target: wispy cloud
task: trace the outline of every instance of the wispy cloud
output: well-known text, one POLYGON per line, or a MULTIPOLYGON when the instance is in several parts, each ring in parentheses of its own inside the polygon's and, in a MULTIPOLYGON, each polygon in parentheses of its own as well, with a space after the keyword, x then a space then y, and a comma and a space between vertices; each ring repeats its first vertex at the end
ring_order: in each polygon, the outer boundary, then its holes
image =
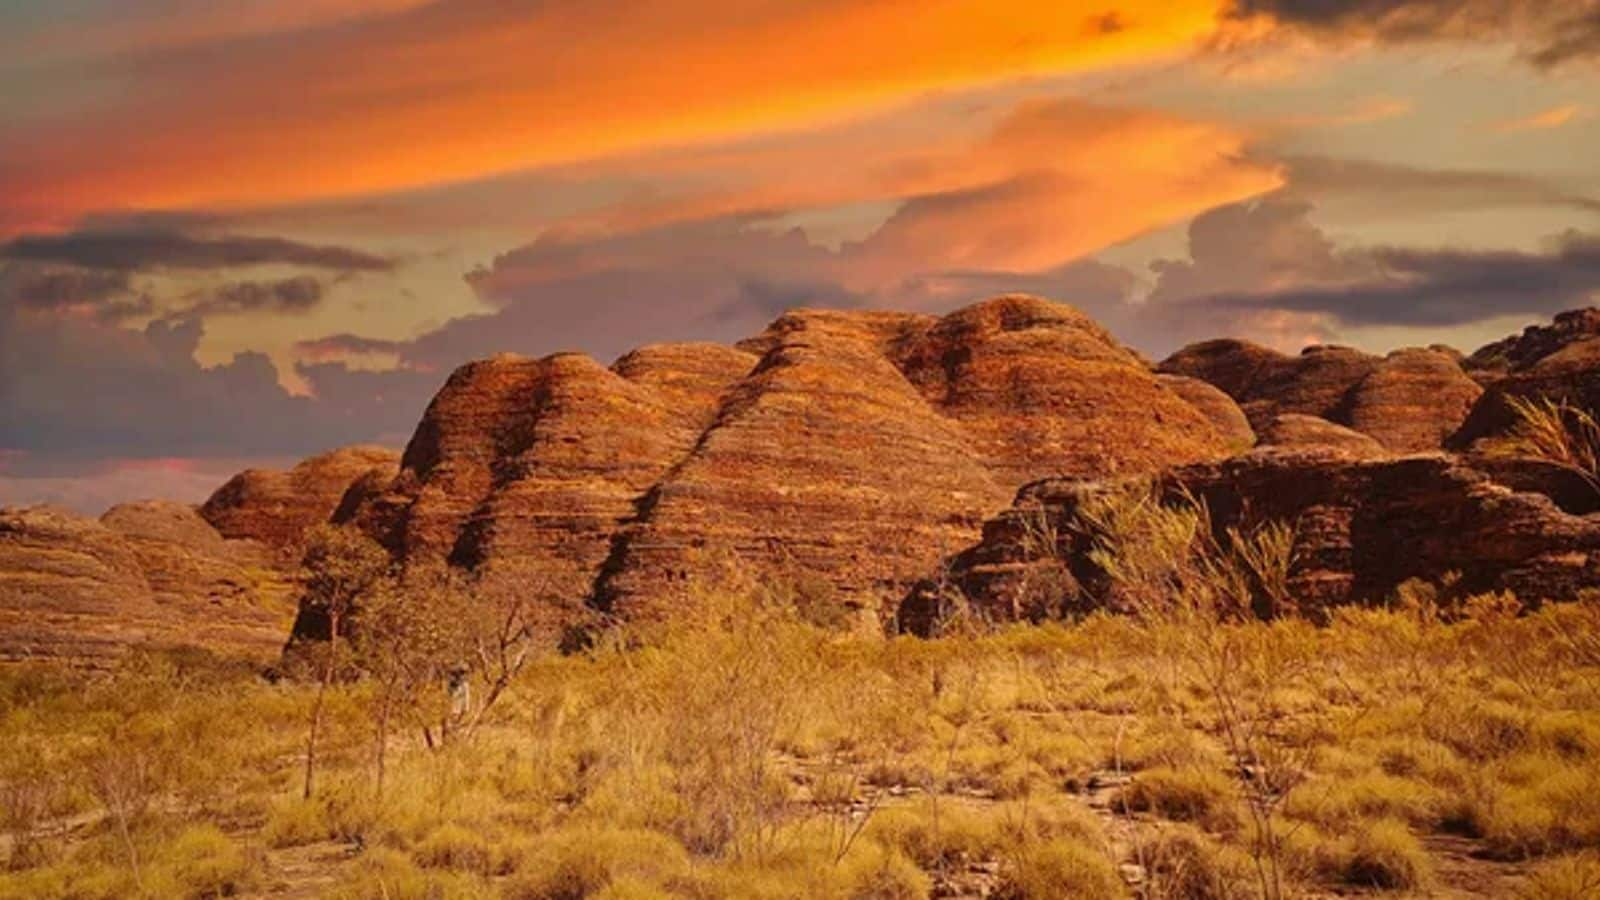
POLYGON ((1490 124, 1490 130, 1502 133, 1515 133, 1533 131, 1541 131, 1560 128, 1587 117, 1588 113, 1585 107, 1579 104, 1566 104, 1545 109, 1526 116, 1496 121, 1490 124))

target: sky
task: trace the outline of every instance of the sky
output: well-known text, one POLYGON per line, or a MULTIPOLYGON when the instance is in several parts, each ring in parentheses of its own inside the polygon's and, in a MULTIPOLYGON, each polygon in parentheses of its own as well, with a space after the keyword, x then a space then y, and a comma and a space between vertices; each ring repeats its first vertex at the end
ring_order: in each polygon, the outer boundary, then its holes
POLYGON ((1443 342, 1470 349, 1600 295, 1600 0, 742 0, 0 0, 0 504, 56 503, 89 512, 137 496, 200 500, 231 473, 357 442, 403 446, 429 399, 456 365, 499 352, 584 351, 605 362, 640 344, 676 340, 737 341, 791 307, 887 308, 941 313, 1004 291, 1030 292, 1081 307, 1153 360, 1195 339, 1236 335, 1292 352, 1314 341, 1374 350, 1443 342))

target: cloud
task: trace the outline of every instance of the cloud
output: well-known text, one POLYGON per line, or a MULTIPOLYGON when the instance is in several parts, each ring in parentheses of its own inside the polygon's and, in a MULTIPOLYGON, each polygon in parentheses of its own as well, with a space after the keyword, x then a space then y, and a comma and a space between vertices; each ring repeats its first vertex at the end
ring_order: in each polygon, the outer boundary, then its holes
POLYGON ((399 341, 366 337, 346 332, 296 342, 294 348, 298 356, 305 360, 316 362, 335 360, 354 356, 398 354, 406 343, 399 341))
POLYGON ((1600 63, 1600 0, 1233 0, 1225 15, 1236 23, 1268 21, 1284 29, 1332 43, 1422 44, 1449 41, 1514 43, 1522 59, 1543 70, 1574 64, 1600 63))
POLYGON ((1547 315, 1600 300, 1600 237, 1571 232, 1552 240, 1544 252, 1393 247, 1340 247, 1311 221, 1312 205, 1283 194, 1259 200, 1223 207, 1198 216, 1189 227, 1189 260, 1157 262, 1157 282, 1142 310, 1146 317, 1165 317, 1185 339, 1236 333, 1287 346, 1336 336, 1340 329, 1381 326, 1440 329, 1481 322, 1512 314, 1547 315))
POLYGON ((1513 133, 1548 130, 1562 127, 1579 120, 1587 114, 1585 108, 1578 104, 1565 104, 1540 111, 1527 116, 1491 123, 1491 130, 1503 133, 1513 133))
POLYGON ((232 314, 263 312, 295 314, 306 313, 320 305, 324 298, 324 288, 322 282, 311 276, 296 276, 290 278, 266 282, 249 281, 226 284, 212 291, 208 297, 189 309, 186 313, 194 315, 232 314))
POLYGON ((1544 207, 1565 208, 1589 213, 1600 212, 1600 196, 1583 193, 1532 175, 1502 171, 1424 168, 1377 161, 1302 155, 1283 158, 1288 189, 1298 197, 1315 198, 1363 199, 1390 219, 1401 211, 1544 207))
POLYGON ((0 306, 8 305, 39 313, 91 316, 110 322, 152 314, 154 301, 147 295, 136 293, 127 272, 99 271, 24 262, 0 264, 0 306))
POLYGON ((84 268, 123 271, 144 271, 154 269, 204 270, 275 264, 345 271, 388 271, 394 267, 394 261, 363 251, 343 247, 311 245, 282 238, 237 236, 199 237, 176 230, 91 230, 52 235, 24 235, 0 245, 0 259, 68 264, 84 268))
POLYGON ((463 0, 431 3, 312 30, 265 31, 248 40, 203 41, 148 54, 112 55, 84 67, 40 75, 41 93, 0 98, 0 117, 27 123, 28 141, 0 139, 0 198, 33 221, 69 219, 87 209, 242 206, 364 194, 457 181, 639 150, 834 122, 941 92, 1176 56, 1211 29, 1217 0, 1125 0, 1115 5, 1117 28, 1087 27, 1082 6, 1041 0, 944 0, 930 5, 806 0, 745 4, 732 16, 725 4, 703 0, 656 4, 617 0, 463 0), (116 147, 117 166, 104 162, 107 147, 116 147))
POLYGON ((1344 325, 1454 326, 1517 313, 1548 315, 1567 309, 1590 305, 1600 300, 1600 237, 1572 232, 1555 239, 1550 250, 1540 253, 1385 247, 1348 251, 1348 265, 1371 273, 1346 284, 1298 287, 1210 296, 1204 301, 1211 307, 1249 312, 1266 310, 1326 316, 1344 325))
POLYGON ((109 457, 128 458, 296 455, 353 442, 408 433, 425 404, 427 391, 414 390, 389 406, 339 410, 315 397, 292 396, 280 386, 278 370, 260 353, 239 353, 228 363, 206 367, 193 358, 205 328, 198 318, 155 321, 139 332, 80 317, 41 314, 0 303, 0 454, 11 452, 82 464, 109 457))

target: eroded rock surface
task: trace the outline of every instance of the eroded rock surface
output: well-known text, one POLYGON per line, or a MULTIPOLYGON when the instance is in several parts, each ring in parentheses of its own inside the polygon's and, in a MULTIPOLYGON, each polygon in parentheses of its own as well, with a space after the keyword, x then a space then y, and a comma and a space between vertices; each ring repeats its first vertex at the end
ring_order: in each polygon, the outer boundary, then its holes
POLYGON ((200 508, 200 515, 226 538, 256 540, 290 561, 299 553, 302 534, 311 527, 329 520, 353 482, 376 470, 392 478, 400 455, 386 448, 359 446, 344 448, 308 458, 289 470, 247 469, 226 482, 200 508))
POLYGON ((637 617, 670 609, 689 585, 730 556, 768 573, 799 570, 822 578, 844 605, 877 609, 940 558, 973 539, 983 518, 1004 507, 1018 486, 1037 477, 1151 472, 1172 462, 1222 458, 1239 444, 1214 418, 1152 374, 1144 363, 1077 310, 1034 298, 1009 295, 941 317, 890 312, 798 310, 737 347, 682 343, 641 348, 608 368, 571 353, 537 360, 503 356, 458 369, 431 405, 404 455, 399 475, 383 488, 364 481, 348 498, 339 518, 360 524, 405 561, 440 560, 482 571, 513 566, 555 573, 557 582, 608 612, 637 617))
POLYGON ((1367 435, 1388 451, 1399 454, 1437 450, 1459 429, 1483 390, 1463 368, 1461 358, 1446 348, 1406 348, 1381 358, 1345 347, 1313 345, 1294 357, 1242 340, 1214 340, 1187 346, 1159 364, 1159 372, 1198 379, 1217 387, 1236 401, 1263 442, 1281 416, 1311 416, 1367 435))
POLYGON ((135 647, 197 646, 264 661, 272 658, 282 646, 294 607, 288 583, 269 562, 269 553, 256 543, 225 540, 191 508, 174 503, 150 502, 114 507, 100 521, 48 507, 0 510, 0 660, 62 660, 83 664, 105 664, 135 647))
MULTIPOLYGON (((1332 450, 1264 450, 1219 462, 1178 467, 1157 479, 1157 491, 1173 502, 1188 495, 1205 502, 1217 531, 1274 520, 1294 525, 1296 538, 1291 584, 1297 598, 1311 609, 1337 604, 1383 601, 1407 579, 1440 580, 1447 573, 1459 573, 1459 591, 1511 590, 1526 602, 1571 598, 1582 588, 1600 586, 1600 519, 1561 508, 1588 508, 1576 486, 1543 463, 1499 460, 1492 472, 1447 453, 1362 461, 1332 450)), ((1056 605, 1083 610, 1114 606, 1103 572, 1091 561, 1080 530, 1071 527, 1075 511, 1087 496, 1108 489, 1108 482, 1054 479, 1027 486, 1012 509, 986 524, 983 539, 954 558, 950 578, 975 607, 1000 618, 1014 618, 1056 605), (1040 545, 1039 533, 1056 536, 1052 544, 1040 545)), ((902 609, 902 623, 914 630, 928 630, 937 611, 930 591, 911 594, 902 609)))

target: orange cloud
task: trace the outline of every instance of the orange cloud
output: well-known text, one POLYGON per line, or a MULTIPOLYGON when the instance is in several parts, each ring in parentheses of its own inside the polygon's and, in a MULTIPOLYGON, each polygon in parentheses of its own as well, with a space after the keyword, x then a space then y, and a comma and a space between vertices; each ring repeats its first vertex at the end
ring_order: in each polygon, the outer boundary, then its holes
POLYGON ((816 0, 727 4, 696 0, 667 4, 631 0, 528 2, 465 1, 418 6, 333 27, 188 47, 109 63, 118 92, 34 114, 26 138, 0 144, 0 194, 36 219, 107 207, 184 207, 272 203, 427 185, 656 146, 826 122, 935 91, 1162 57, 1190 46, 1214 22, 1217 0, 1133 0, 1105 8, 1039 0, 927 0, 917 3, 816 0), (1115 11, 1118 28, 1090 27, 1115 11))
POLYGON ((1502 133, 1513 133, 1560 128, 1584 117, 1586 113, 1584 108, 1577 104, 1568 104, 1547 109, 1528 116, 1499 121, 1490 126, 1492 130, 1502 133))

